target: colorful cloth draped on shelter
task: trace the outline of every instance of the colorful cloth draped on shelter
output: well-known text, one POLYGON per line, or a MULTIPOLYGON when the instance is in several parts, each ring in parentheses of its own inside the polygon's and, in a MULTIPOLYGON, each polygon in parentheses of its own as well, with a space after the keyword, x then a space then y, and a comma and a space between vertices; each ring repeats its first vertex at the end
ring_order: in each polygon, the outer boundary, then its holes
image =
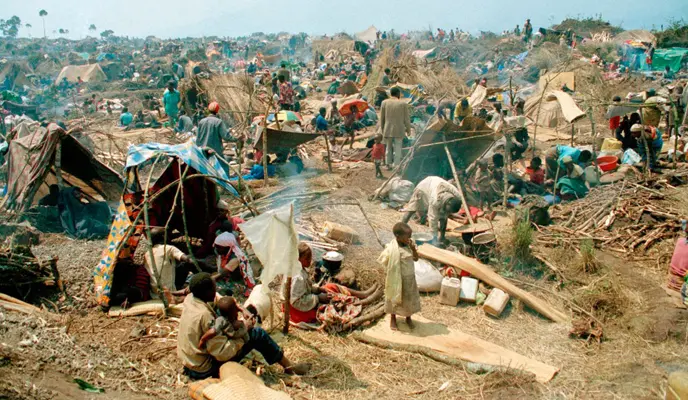
POLYGON ((114 264, 119 257, 129 257, 129 245, 120 246, 124 240, 128 232, 132 225, 129 219, 124 201, 120 201, 107 241, 107 246, 101 255, 101 259, 94 271, 94 279, 96 298, 98 304, 105 307, 109 304, 114 264))
POLYGON ((125 169, 145 163, 153 160, 159 155, 178 157, 183 163, 189 166, 201 174, 218 178, 215 182, 219 185, 233 194, 238 196, 237 192, 229 182, 229 178, 222 166, 221 162, 214 156, 207 158, 201 149, 194 144, 193 139, 184 143, 176 145, 172 145, 156 143, 148 143, 132 146, 129 149, 126 161, 125 169))

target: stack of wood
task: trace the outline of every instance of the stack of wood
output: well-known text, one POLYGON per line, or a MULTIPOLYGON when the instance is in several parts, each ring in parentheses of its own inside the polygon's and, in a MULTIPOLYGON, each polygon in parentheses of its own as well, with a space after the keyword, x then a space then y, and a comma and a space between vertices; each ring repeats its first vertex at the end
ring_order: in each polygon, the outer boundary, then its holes
POLYGON ((296 227, 299 235, 300 241, 307 244, 311 247, 321 249, 325 251, 341 251, 346 245, 346 244, 332 239, 317 231, 314 228, 304 221, 296 227))
POLYGON ((616 252, 629 254, 638 251, 646 251, 661 240, 674 237, 681 228, 681 219, 685 218, 679 211, 666 205, 661 201, 666 197, 663 193, 638 183, 625 182, 610 186, 593 188, 586 198, 549 209, 556 224, 538 228, 540 235, 536 238, 539 243, 548 246, 557 246, 563 244, 571 244, 577 246, 581 240, 593 240, 597 245, 616 252))
POLYGON ((57 258, 42 262, 37 259, 26 246, 17 246, 10 248, 0 248, 0 292, 13 296, 25 299, 29 297, 36 298, 39 296, 46 296, 48 292, 54 291, 57 288, 61 290, 62 285, 57 268, 57 258))

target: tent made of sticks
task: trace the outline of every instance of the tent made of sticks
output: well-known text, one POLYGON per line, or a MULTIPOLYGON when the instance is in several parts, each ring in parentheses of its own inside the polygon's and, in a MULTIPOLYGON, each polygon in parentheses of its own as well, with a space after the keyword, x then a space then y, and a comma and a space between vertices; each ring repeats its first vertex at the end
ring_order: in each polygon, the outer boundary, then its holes
POLYGON ((207 78, 196 76, 190 79, 181 80, 179 91, 182 93, 185 110, 191 115, 198 109, 204 108, 212 101, 218 102, 220 106, 220 115, 229 115, 231 120, 239 124, 250 124, 255 110, 259 109, 259 104, 256 98, 254 81, 250 76, 244 73, 236 73, 232 74, 214 74, 207 78), (254 96, 253 101, 250 99, 254 96))
POLYGON ((115 201, 121 195, 123 188, 122 179, 116 172, 97 160, 90 151, 77 140, 55 124, 51 124, 46 128, 40 127, 30 134, 10 141, 7 157, 7 194, 2 204, 3 209, 17 211, 26 211, 43 196, 49 194, 49 185, 59 183, 61 177, 63 185, 78 187, 85 196, 95 201, 115 201))
POLYGON ((208 227, 218 215, 218 195, 221 187, 238 199, 238 194, 221 168, 219 162, 206 159, 198 148, 190 142, 179 145, 165 145, 154 143, 131 147, 128 156, 129 162, 125 172, 125 188, 107 242, 107 246, 100 261, 95 268, 94 279, 98 304, 109 308, 112 286, 118 270, 126 270, 135 262, 134 255, 141 239, 148 236, 152 227, 165 228, 168 235, 166 243, 172 243, 190 254, 195 254, 193 244, 206 238, 208 227))
POLYGON ((393 48, 388 48, 383 51, 374 64, 373 69, 362 92, 370 98, 374 98, 380 82, 380 77, 385 68, 390 68, 392 79, 402 84, 421 85, 427 95, 438 100, 442 98, 456 100, 469 94, 468 88, 463 80, 449 65, 447 61, 440 61, 428 63, 415 57, 409 52, 403 52, 395 59, 393 48))

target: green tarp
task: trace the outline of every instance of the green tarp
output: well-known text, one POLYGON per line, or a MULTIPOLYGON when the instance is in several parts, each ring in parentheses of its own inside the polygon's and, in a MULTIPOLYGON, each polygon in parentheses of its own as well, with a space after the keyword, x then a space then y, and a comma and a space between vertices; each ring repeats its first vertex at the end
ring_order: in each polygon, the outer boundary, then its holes
POLYGON ((664 71, 666 66, 670 67, 671 71, 678 72, 681 68, 683 58, 688 56, 688 48, 673 48, 669 49, 656 49, 652 61, 653 70, 658 71, 664 71))

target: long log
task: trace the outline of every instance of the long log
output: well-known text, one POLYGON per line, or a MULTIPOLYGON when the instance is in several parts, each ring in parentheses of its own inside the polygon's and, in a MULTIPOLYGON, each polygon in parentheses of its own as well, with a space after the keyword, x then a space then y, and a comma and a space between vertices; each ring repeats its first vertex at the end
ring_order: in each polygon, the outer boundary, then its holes
POLYGON ((481 263, 475 259, 467 257, 461 254, 441 249, 431 245, 425 244, 418 247, 418 252, 421 258, 437 261, 465 271, 477 278, 494 287, 500 288, 514 297, 519 299, 536 311, 547 318, 555 322, 566 322, 568 319, 567 315, 551 306, 528 292, 517 287, 498 274, 491 270, 489 266, 481 263))

